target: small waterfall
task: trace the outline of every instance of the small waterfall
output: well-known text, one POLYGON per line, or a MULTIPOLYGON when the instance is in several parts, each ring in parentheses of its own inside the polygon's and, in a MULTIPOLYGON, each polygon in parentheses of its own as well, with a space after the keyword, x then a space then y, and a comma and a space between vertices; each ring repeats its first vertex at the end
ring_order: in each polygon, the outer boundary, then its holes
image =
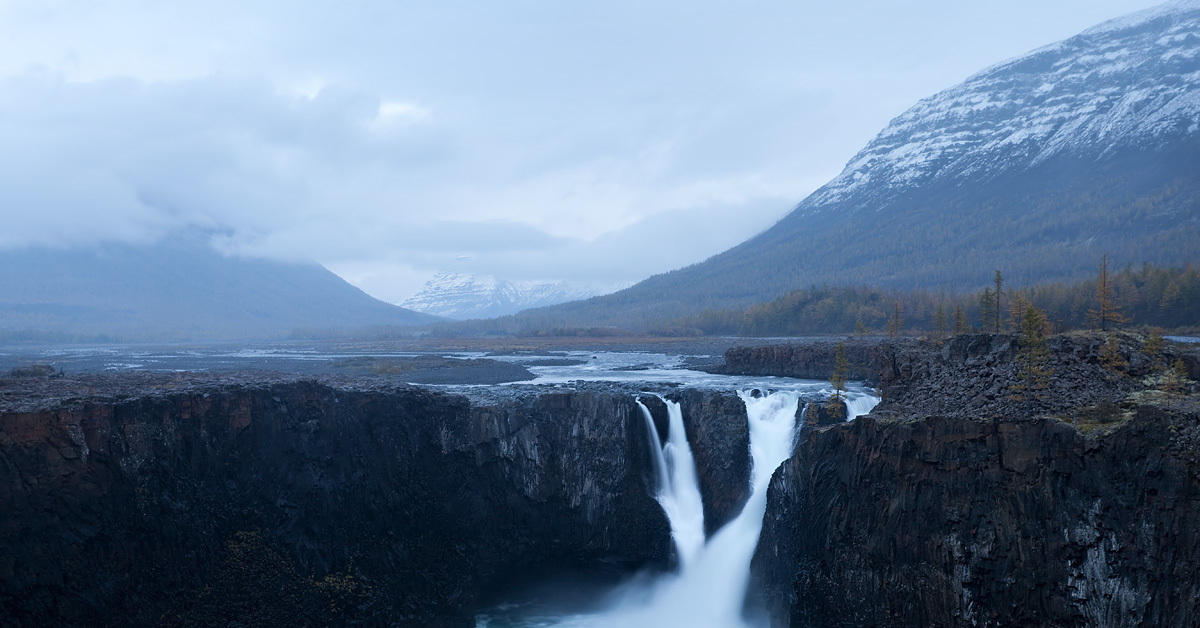
POLYGON ((853 392, 848 394, 846 399, 847 415, 847 422, 860 416, 868 413, 880 402, 880 398, 870 394, 858 392, 858 393, 853 392))
POLYGON ((655 497, 669 520, 681 567, 685 568, 694 560, 704 545, 703 506, 692 452, 686 436, 680 404, 662 398, 667 407, 669 420, 668 439, 661 449, 657 447, 658 435, 648 408, 638 400, 649 431, 656 467, 657 492, 655 497))

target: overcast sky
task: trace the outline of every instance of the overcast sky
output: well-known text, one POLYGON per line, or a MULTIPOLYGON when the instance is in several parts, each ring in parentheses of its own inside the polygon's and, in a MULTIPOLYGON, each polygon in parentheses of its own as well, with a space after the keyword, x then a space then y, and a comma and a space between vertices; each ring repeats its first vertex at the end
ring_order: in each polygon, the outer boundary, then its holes
POLYGON ((211 229, 217 247, 239 254, 319 261, 380 299, 401 301, 438 270, 492 273, 509 279, 561 279, 626 283, 704 259, 769 227, 807 194, 830 178, 891 119, 921 98, 952 85, 988 65, 1066 37, 1103 20, 1156 4, 1134 0, 659 2, 612 0, 597 2, 344 0, 340 2, 103 0, 0 0, 0 247, 148 241, 186 227, 211 229))

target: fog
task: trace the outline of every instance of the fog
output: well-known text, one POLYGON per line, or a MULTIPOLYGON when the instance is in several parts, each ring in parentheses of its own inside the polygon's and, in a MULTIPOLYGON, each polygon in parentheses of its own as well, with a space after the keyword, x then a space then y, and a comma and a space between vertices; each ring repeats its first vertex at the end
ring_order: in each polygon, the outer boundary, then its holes
POLYGON ((438 3, 426 6, 366 1, 337 5, 254 2, 162 3, 0 1, 0 207, 0 248, 81 247, 101 242, 146 243, 197 227, 211 233, 211 245, 223 253, 320 262, 380 299, 401 301, 437 270, 490 273, 509 278, 626 283, 701 260, 764 230, 830 177, 890 119, 918 100, 986 66, 1152 2, 956 2, 741 3, 438 3))

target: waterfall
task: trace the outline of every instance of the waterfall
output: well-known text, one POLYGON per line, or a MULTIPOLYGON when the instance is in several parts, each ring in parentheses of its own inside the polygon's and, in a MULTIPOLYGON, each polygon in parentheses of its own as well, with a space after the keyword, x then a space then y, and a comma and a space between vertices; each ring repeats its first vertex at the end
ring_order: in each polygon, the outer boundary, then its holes
POLYGON ((649 431, 656 468, 657 491, 655 497, 668 519, 681 567, 686 568, 700 552, 704 545, 703 507, 693 455, 686 436, 680 404, 662 398, 668 409, 669 425, 667 442, 658 449, 658 435, 648 408, 638 400, 649 431))
POLYGON ((850 421, 869 412, 880 402, 880 398, 870 394, 859 392, 853 392, 848 394, 845 401, 847 409, 847 416, 846 420, 850 421))
POLYGON ((751 467, 750 497, 740 513, 705 542, 703 534, 703 513, 697 476, 679 405, 666 399, 670 422, 667 442, 658 448, 659 437, 648 409, 639 401, 650 439, 657 483, 656 498, 669 520, 680 563, 678 572, 664 575, 647 585, 643 580, 623 591, 606 611, 543 620, 525 625, 589 628, 677 628, 748 628, 742 613, 750 575, 750 565, 759 537, 766 506, 767 489, 774 470, 791 455, 799 396, 796 392, 779 392, 757 397, 746 391, 738 393, 746 406, 750 438, 751 467))

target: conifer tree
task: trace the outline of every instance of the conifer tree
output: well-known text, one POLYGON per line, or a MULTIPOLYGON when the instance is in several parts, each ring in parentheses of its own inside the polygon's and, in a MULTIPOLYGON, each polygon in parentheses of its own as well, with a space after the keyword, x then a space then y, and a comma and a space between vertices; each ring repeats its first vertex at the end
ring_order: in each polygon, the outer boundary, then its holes
POLYGON ((1181 358, 1176 360, 1167 370, 1162 380, 1161 387, 1162 391, 1166 394, 1168 402, 1168 409, 1170 409, 1173 401, 1178 399, 1183 396, 1187 389, 1189 381, 1187 377, 1186 367, 1181 358))
POLYGON ((959 335, 969 333, 969 323, 967 319, 964 307, 961 304, 956 306, 954 313, 954 334, 959 335))
POLYGON ((1101 348, 1099 357, 1101 365, 1106 369, 1115 373, 1121 373, 1128 367, 1128 363, 1121 353, 1119 342, 1115 334, 1110 333, 1105 343, 1101 348))
POLYGON ((1045 313, 1028 303, 1021 318, 1021 324, 1018 330, 1017 375, 1016 381, 1010 387, 1010 399, 1025 402, 1027 413, 1032 414, 1035 401, 1045 397, 1054 370, 1049 367, 1050 353, 1048 343, 1045 336, 1046 318, 1045 313))
POLYGON ((1002 331, 1001 315, 1002 309, 1001 299, 1003 294, 1003 280, 1001 272, 996 269, 994 279, 996 290, 994 296, 995 302, 994 313, 995 311, 994 332, 998 334, 1002 331))
POLYGON ((895 301, 892 314, 887 321, 887 329, 889 336, 895 337, 899 336, 903 326, 903 308, 899 301, 895 301))
POLYGON ((846 359, 846 342, 840 342, 834 352, 833 363, 833 373, 829 377, 829 383, 833 385, 833 395, 829 397, 828 407, 833 407, 834 403, 844 403, 846 398, 846 378, 850 373, 850 360, 846 359))
POLYGON ((1009 319, 1015 326, 1014 331, 1019 334, 1021 326, 1024 324, 1023 319, 1027 306, 1031 304, 1018 292, 1011 290, 1009 292, 1009 319))
POLYGON ((1150 359, 1152 363, 1152 369, 1156 371, 1160 370, 1164 345, 1164 340, 1162 334, 1162 329, 1157 327, 1152 327, 1148 333, 1147 337, 1143 344, 1143 351, 1150 359))
POLYGON ((991 289, 987 287, 980 297, 980 306, 981 328, 985 333, 992 327, 994 318, 997 314, 995 308, 995 302, 991 289))
POLYGON ((1113 294, 1113 288, 1107 268, 1107 255, 1102 255, 1095 296, 1098 308, 1088 310, 1088 318, 1094 324, 1098 324, 1101 331, 1107 331, 1109 322, 1118 326, 1128 322, 1122 313, 1120 308, 1115 302, 1113 294))
POLYGON ((948 322, 944 304, 939 303, 935 311, 934 318, 934 331, 939 338, 944 337, 949 330, 948 322))

